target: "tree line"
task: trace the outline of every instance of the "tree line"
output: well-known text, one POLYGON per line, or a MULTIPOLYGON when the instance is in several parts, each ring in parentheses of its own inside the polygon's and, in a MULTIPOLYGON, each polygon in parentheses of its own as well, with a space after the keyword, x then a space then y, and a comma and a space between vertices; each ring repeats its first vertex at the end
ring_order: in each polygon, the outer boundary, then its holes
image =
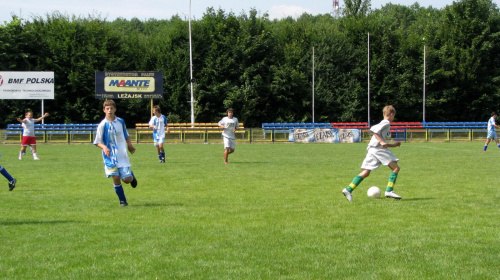
MULTIPOLYGON (((233 107, 236 115, 247 127, 260 127, 262 122, 312 122, 313 48, 314 52, 314 110, 316 122, 367 121, 369 92, 371 120, 380 121, 382 107, 392 103, 398 111, 395 121, 422 121, 424 117, 423 93, 425 88, 425 121, 485 121, 500 102, 500 16, 498 7, 490 0, 462 0, 440 9, 422 7, 417 3, 410 6, 388 4, 379 9, 370 10, 368 1, 351 0, 338 18, 329 14, 313 16, 306 13, 297 18, 272 19, 253 10, 238 15, 209 7, 201 18, 192 20, 192 44, 195 109, 195 122, 217 122, 225 113, 226 108, 233 107)), ((98 123, 103 117, 101 100, 95 99, 94 79, 96 71, 162 71, 164 78, 164 99, 154 101, 171 122, 190 122, 190 69, 188 20, 177 15, 168 19, 128 20, 121 18, 111 21, 99 16, 76 17, 55 13, 23 19, 13 15, 11 21, 0 25, 0 71, 53 71, 55 79, 55 100, 44 100, 45 110, 51 113, 48 123, 98 123)), ((0 128, 14 122, 29 108, 40 114, 40 100, 0 100, 0 128)), ((128 124, 148 121, 150 116, 150 100, 117 100, 117 115, 126 119, 128 124)))

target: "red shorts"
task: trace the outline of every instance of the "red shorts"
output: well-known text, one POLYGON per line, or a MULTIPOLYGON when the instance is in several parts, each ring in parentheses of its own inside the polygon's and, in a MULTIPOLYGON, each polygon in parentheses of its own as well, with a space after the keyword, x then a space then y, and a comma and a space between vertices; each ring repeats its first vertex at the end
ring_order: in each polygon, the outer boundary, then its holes
POLYGON ((36 137, 28 136, 24 136, 22 137, 22 141, 21 145, 23 146, 36 145, 36 137))

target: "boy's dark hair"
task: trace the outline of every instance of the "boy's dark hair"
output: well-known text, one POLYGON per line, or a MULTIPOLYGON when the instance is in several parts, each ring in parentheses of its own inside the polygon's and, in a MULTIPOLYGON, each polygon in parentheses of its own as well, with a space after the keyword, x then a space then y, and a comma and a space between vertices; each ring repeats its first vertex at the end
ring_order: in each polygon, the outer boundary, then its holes
POLYGON ((154 105, 153 108, 155 110, 159 113, 161 113, 161 110, 159 105, 154 105))
POLYGON ((492 112, 491 115, 492 117, 498 114, 496 112, 492 112))
POLYGON ((232 108, 228 108, 226 112, 234 112, 232 108))

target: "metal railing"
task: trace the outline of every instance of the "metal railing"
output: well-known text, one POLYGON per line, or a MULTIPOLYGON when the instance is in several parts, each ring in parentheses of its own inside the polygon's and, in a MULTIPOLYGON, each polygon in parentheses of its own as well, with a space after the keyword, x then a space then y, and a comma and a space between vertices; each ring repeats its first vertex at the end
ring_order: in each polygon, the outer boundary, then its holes
MULTIPOLYGON (((448 128, 444 129, 428 128, 422 128, 418 129, 410 128, 400 128, 391 130, 391 140, 410 142, 446 142, 483 141, 486 139, 487 129, 474 129, 448 128)), ((247 128, 236 131, 236 141, 244 143, 288 143, 290 135, 294 131, 287 129, 276 129, 247 128)), ((76 143, 92 143, 95 136, 95 131, 89 130, 60 130, 56 131, 46 130, 41 131, 36 131, 36 138, 39 143, 63 143, 67 144, 76 143)), ((221 130, 213 129, 186 129, 176 130, 166 135, 165 143, 222 143, 221 130)), ((128 129, 131 141, 138 144, 153 143, 152 134, 148 131, 139 131, 135 129, 128 129)), ((4 144, 20 144, 22 137, 21 131, 16 131, 0 130, 1 136, 1 142, 4 144)), ((369 141, 371 134, 368 129, 362 129, 362 141, 369 141)))

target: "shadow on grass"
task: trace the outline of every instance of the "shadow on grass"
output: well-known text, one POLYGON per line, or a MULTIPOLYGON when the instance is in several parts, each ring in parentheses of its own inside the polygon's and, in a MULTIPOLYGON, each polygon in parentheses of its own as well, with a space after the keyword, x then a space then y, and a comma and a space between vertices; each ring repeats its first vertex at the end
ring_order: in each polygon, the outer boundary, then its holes
POLYGON ((266 161, 268 162, 260 161, 251 162, 239 161, 241 162, 235 161, 229 161, 228 165, 235 164, 268 164, 272 162, 266 161))
POLYGON ((54 224, 75 223, 82 223, 79 221, 70 220, 54 221, 34 221, 27 220, 29 221, 0 221, 0 225, 10 226, 21 225, 31 225, 42 224, 40 225, 47 224, 51 225, 54 224))
POLYGON ((184 204, 180 203, 145 203, 141 204, 133 204, 130 206, 141 207, 181 207, 185 206, 184 204))
POLYGON ((429 200, 433 200, 436 198, 431 198, 427 197, 425 198, 404 198, 400 200, 403 201, 420 201, 429 200))

